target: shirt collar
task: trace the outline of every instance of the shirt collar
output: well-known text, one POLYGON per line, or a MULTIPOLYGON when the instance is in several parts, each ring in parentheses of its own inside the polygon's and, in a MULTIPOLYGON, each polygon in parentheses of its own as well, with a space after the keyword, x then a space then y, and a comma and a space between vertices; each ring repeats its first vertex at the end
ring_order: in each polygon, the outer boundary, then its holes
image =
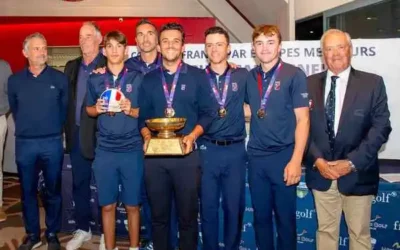
POLYGON ((81 62, 81 67, 86 70, 90 70, 91 71, 95 69, 101 56, 101 53, 97 53, 99 54, 96 56, 92 62, 87 65, 85 64, 83 58, 81 62))
POLYGON ((160 65, 161 63, 161 54, 159 53, 157 53, 157 57, 156 58, 153 62, 148 65, 146 64, 148 63, 144 62, 142 58, 141 59, 141 55, 140 52, 139 52, 136 57, 137 57, 138 61, 144 65, 148 66, 147 67, 155 65, 156 66, 160 65))
POLYGON ((41 71, 39 75, 35 76, 34 75, 29 69, 29 67, 26 67, 26 73, 28 77, 38 78, 46 73, 48 67, 47 63, 45 67, 42 71, 41 71))
MULTIPOLYGON (((118 75, 116 79, 119 80, 121 79, 125 72, 126 70, 127 72, 127 68, 124 66, 120 73, 118 75)), ((107 77, 109 77, 113 80, 114 80, 114 76, 112 72, 107 68, 109 67, 106 67, 106 73, 107 77)))
POLYGON ((213 71, 210 65, 210 64, 207 66, 211 75, 214 77, 219 76, 219 77, 223 77, 226 76, 227 73, 231 68, 228 62, 227 66, 228 65, 224 72, 222 73, 224 74, 219 75, 219 74, 213 71))
POLYGON ((272 75, 275 71, 281 61, 281 58, 279 58, 277 62, 268 72, 264 72, 261 66, 261 63, 258 67, 258 71, 261 75, 264 80, 267 78, 272 76, 272 75))
MULTIPOLYGON (((181 75, 182 73, 185 74, 187 73, 187 64, 182 61, 182 67, 180 73, 181 75)), ((163 65, 162 68, 164 73, 168 73, 169 72, 163 65)))
MULTIPOLYGON (((347 66, 349 67, 347 68, 343 71, 336 76, 338 76, 340 81, 345 81, 347 84, 347 81, 349 77, 351 69, 351 66, 347 66)), ((330 82, 331 77, 335 75, 332 71, 328 69, 327 74, 327 80, 328 78, 330 82)))

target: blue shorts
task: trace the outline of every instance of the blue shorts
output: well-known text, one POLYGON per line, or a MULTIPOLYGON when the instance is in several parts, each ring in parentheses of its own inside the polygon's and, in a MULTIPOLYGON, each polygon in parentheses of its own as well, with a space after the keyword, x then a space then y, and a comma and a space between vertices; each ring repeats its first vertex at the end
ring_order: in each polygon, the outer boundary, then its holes
POLYGON ((96 151, 96 155, 93 164, 93 169, 97 187, 99 205, 104 206, 116 203, 118 201, 122 202, 124 205, 133 206, 137 206, 141 204, 141 196, 143 181, 144 155, 142 150, 127 152, 113 152, 107 151, 97 148, 96 151))

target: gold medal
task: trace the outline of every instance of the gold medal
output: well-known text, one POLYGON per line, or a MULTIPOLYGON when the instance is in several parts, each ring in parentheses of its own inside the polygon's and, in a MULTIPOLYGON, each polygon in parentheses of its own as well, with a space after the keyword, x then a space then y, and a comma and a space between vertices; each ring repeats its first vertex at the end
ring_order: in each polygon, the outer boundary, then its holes
POLYGON ((224 118, 225 117, 227 113, 226 109, 222 107, 222 109, 221 107, 218 111, 218 114, 220 118, 224 118))
POLYGON ((165 115, 167 118, 171 118, 175 116, 175 110, 172 108, 166 108, 164 114, 165 112, 165 115))
POLYGON ((266 115, 266 114, 265 110, 260 108, 257 112, 257 116, 261 119, 263 119, 266 115))

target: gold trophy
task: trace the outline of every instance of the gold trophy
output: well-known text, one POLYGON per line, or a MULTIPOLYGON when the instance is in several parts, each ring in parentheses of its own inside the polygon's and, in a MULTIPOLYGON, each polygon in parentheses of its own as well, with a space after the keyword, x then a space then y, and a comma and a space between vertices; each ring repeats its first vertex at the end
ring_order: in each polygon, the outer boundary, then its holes
POLYGON ((145 151, 145 155, 151 156, 174 155, 184 155, 184 145, 182 141, 183 137, 182 136, 178 136, 173 132, 183 128, 185 124, 186 120, 185 118, 156 118, 154 119, 150 119, 145 121, 148 128, 152 131, 158 132, 157 136, 151 138, 145 151))

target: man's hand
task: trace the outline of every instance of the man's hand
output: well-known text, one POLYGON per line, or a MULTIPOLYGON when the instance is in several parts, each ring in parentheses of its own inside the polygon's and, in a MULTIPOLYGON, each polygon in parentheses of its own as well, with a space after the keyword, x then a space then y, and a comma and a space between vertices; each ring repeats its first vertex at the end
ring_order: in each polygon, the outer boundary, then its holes
POLYGON ((301 163, 297 163, 294 161, 289 161, 284 170, 284 181, 285 181, 287 186, 293 185, 299 182, 301 177, 301 163))
POLYGON ((129 115, 135 118, 138 118, 139 116, 139 108, 131 108, 129 115))
POLYGON ((149 133, 148 135, 144 136, 143 151, 146 152, 149 142, 151 138, 151 134, 149 133))
POLYGON ((185 136, 184 137, 182 141, 184 143, 185 147, 184 154, 186 155, 192 152, 193 151, 193 147, 195 140, 196 139, 194 135, 190 134, 189 134, 185 136))
POLYGON ((328 163, 325 159, 319 158, 318 158, 315 163, 315 165, 323 177, 327 179, 334 180, 338 179, 340 176, 338 172, 332 167, 328 163))
POLYGON ((123 98, 120 103, 121 112, 122 110, 126 115, 130 115, 131 109, 131 103, 129 99, 125 98, 123 98))
POLYGON ((236 64, 231 62, 228 62, 229 66, 233 69, 236 69, 240 67, 236 64))
POLYGON ((102 114, 106 112, 107 112, 107 108, 105 106, 105 101, 102 99, 97 99, 96 106, 95 104, 96 110, 96 111, 98 114, 102 114))
POLYGON ((340 176, 348 175, 347 174, 351 172, 351 165, 349 161, 347 160, 336 160, 338 161, 328 162, 328 163, 332 169, 333 168, 340 176))
POLYGON ((92 73, 99 74, 105 74, 106 70, 106 67, 101 67, 103 68, 98 68, 92 71, 92 73))

